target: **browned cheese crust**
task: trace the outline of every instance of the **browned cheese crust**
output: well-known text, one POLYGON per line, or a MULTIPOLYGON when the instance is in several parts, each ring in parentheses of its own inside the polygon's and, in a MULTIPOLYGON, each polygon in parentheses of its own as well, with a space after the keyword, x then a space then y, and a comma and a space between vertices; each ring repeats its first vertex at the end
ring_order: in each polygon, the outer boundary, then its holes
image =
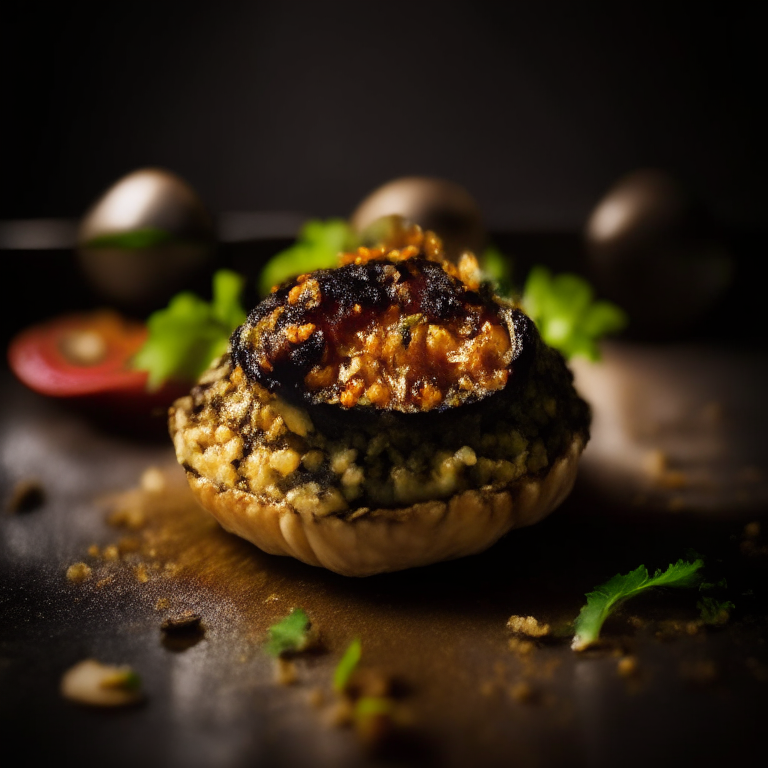
POLYGON ((572 489, 580 454, 588 440, 589 410, 573 389, 572 377, 560 354, 544 345, 529 318, 477 281, 477 262, 468 254, 457 267, 443 262, 435 236, 414 229, 399 249, 359 250, 342 258, 342 267, 302 276, 274 291, 233 335, 229 353, 214 363, 190 394, 171 407, 169 425, 178 458, 200 503, 228 529, 270 553, 285 555, 347 575, 360 576, 418 566, 481 552, 513 528, 533 524, 557 507, 572 489))

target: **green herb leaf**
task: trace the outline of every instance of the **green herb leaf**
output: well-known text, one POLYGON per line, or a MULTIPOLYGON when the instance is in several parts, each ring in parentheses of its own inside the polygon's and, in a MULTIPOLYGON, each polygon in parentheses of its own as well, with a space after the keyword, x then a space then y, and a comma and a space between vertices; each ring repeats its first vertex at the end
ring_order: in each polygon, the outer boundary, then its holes
POLYGON ((344 691, 352 674, 357 666, 361 657, 362 648, 360 639, 356 638, 350 644, 335 669, 333 683, 334 690, 340 693, 344 691))
POLYGON ((626 575, 617 575, 587 594, 587 603, 582 608, 574 624, 575 634, 572 644, 573 650, 582 650, 597 642, 604 621, 618 606, 628 599, 648 589, 655 587, 692 587, 699 581, 699 571, 703 566, 703 561, 699 559, 692 562, 680 560, 663 571, 657 570, 652 578, 643 564, 626 575))
POLYGON ((567 359, 578 356, 593 360, 601 359, 597 341, 607 334, 619 332, 627 325, 627 314, 616 305, 606 301, 593 301, 593 289, 586 279, 574 274, 564 273, 554 276, 545 266, 535 266, 530 271, 525 284, 521 301, 523 308, 535 323, 542 337, 547 344, 558 349, 567 359))
POLYGON ((307 221, 301 230, 295 243, 286 249, 274 255, 263 268, 259 280, 259 290, 262 296, 268 294, 273 286, 279 285, 295 276, 324 268, 336 267, 339 253, 356 247, 356 237, 351 227, 345 220, 336 218, 324 221, 315 219, 307 221))
POLYGON ((699 609, 702 621, 706 624, 713 625, 721 625, 726 623, 730 617, 730 610, 734 609, 735 605, 729 600, 722 601, 712 597, 704 596, 697 603, 697 608, 699 609))
POLYGON ((169 379, 194 382, 207 367, 213 359, 226 352, 230 335, 245 319, 245 311, 239 303, 245 280, 239 275, 227 270, 219 270, 213 276, 213 297, 210 303, 189 292, 183 292, 173 297, 167 308, 154 312, 147 321, 149 332, 148 339, 133 359, 132 367, 149 372, 148 389, 156 389, 169 379))
POLYGON ((276 624, 268 628, 269 639, 266 648, 267 653, 274 656, 279 656, 286 653, 304 651, 310 642, 310 621, 303 609, 298 608, 292 610, 286 617, 276 624))

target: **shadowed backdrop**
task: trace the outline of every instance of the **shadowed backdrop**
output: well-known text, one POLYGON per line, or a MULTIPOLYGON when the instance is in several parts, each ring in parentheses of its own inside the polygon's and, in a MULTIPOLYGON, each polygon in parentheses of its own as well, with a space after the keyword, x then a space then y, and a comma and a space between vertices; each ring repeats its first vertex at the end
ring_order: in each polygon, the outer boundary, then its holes
POLYGON ((695 14, 633 2, 589 12, 575 4, 410 3, 396 0, 385 4, 282 2, 104 4, 84 10, 70 4, 38 5, 4 11, 1 29, 4 82, 1 218, 79 216, 112 181, 140 166, 163 165, 190 181, 213 211, 282 210, 317 216, 348 215, 364 195, 392 177, 417 174, 452 178, 473 193, 493 229, 579 230, 593 206, 619 176, 640 166, 660 166, 676 174, 698 194, 717 219, 730 227, 761 227, 765 208, 764 118, 759 115, 765 55, 755 15, 732 4, 716 13, 699 7, 695 14))

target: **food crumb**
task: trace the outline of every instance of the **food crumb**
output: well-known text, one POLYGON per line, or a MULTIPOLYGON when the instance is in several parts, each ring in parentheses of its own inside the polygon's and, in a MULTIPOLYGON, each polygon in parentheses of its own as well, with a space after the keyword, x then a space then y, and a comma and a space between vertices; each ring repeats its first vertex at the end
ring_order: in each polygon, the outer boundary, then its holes
POLYGON ((169 598, 162 597, 157 600, 154 607, 156 611, 160 611, 165 610, 169 608, 171 604, 169 598))
POLYGON ((550 624, 541 623, 532 616, 526 616, 512 615, 507 622, 507 628, 516 633, 536 638, 545 636, 550 634, 550 624))
POLYGON ((683 621, 672 619, 659 622, 659 628, 654 635, 661 640, 671 640, 685 634, 692 636, 698 634, 701 627, 701 623, 695 620, 689 621, 683 621))
POLYGON ((142 490, 149 493, 159 493, 165 490, 166 486, 166 482, 165 477, 161 471, 155 467, 148 467, 143 473, 140 480, 140 485, 142 490))
POLYGON ((264 604, 278 601, 280 599, 278 595, 273 593, 268 596, 264 601, 264 604))
POLYGON ((96 587, 100 589, 104 588, 110 584, 114 581, 114 576, 110 575, 101 579, 96 583, 96 587))
POLYGON ((102 550, 102 556, 105 561, 111 562, 115 562, 119 560, 120 556, 119 550, 116 545, 109 545, 102 550))
POLYGON ((97 558, 100 556, 100 551, 99 546, 94 543, 88 547, 87 553, 90 557, 97 558))
POLYGON ((139 563, 134 569, 134 574, 136 578, 139 583, 145 583, 149 581, 149 575, 146 563, 139 563))
POLYGON ((194 631, 199 629, 201 624, 201 615, 193 611, 189 610, 178 615, 170 617, 164 620, 161 625, 161 631, 172 633, 189 632, 194 631))
POLYGON ((143 698, 140 677, 127 665, 116 666, 103 664, 93 659, 86 659, 72 667, 63 675, 60 690, 63 697, 75 702, 95 706, 122 706, 136 703, 143 698))
POLYGON ((143 509, 139 505, 133 504, 117 510, 112 513, 108 519, 108 523, 114 527, 122 528, 126 528, 130 530, 141 530, 146 524, 146 515, 143 509))
POLYGON ((687 634, 692 636, 698 634, 700 627, 700 623, 696 621, 690 621, 686 623, 685 628, 687 634))
POLYGON ((286 686, 294 684, 297 680, 297 673, 296 666, 294 662, 278 656, 275 660, 275 681, 281 685, 286 686))
POLYGON ((82 561, 69 566, 66 572, 66 577, 70 582, 77 583, 81 583, 89 579, 92 574, 92 568, 82 561))
POLYGON ((535 692, 531 685, 526 681, 521 681, 512 686, 510 693, 513 699, 518 702, 524 704, 532 703, 535 698, 535 692))
POLYGON ((639 668, 638 660, 635 656, 627 655, 629 656, 624 656, 618 661, 617 668, 618 674, 622 677, 632 677, 638 674, 639 668))
POLYGON ((9 511, 15 513, 23 513, 33 511, 42 506, 45 502, 45 492, 43 486, 38 480, 32 479, 18 481, 14 487, 7 506, 9 511))

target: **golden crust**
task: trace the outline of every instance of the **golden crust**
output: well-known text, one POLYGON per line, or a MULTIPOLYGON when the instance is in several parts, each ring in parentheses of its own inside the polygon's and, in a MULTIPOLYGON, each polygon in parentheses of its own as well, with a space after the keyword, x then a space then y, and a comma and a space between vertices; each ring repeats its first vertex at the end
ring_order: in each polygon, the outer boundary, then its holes
POLYGON ((418 503, 403 508, 360 510, 342 517, 334 515, 321 516, 299 512, 287 503, 267 502, 251 493, 233 488, 223 489, 204 477, 187 473, 191 488, 204 508, 214 515, 225 529, 250 541, 267 553, 291 556, 311 565, 324 567, 343 575, 360 577, 434 563, 478 553, 488 548, 510 530, 536 523, 558 507, 570 492, 576 477, 578 461, 585 445, 584 436, 576 435, 564 455, 555 460, 546 473, 522 479, 501 490, 466 490, 447 499, 418 503))

